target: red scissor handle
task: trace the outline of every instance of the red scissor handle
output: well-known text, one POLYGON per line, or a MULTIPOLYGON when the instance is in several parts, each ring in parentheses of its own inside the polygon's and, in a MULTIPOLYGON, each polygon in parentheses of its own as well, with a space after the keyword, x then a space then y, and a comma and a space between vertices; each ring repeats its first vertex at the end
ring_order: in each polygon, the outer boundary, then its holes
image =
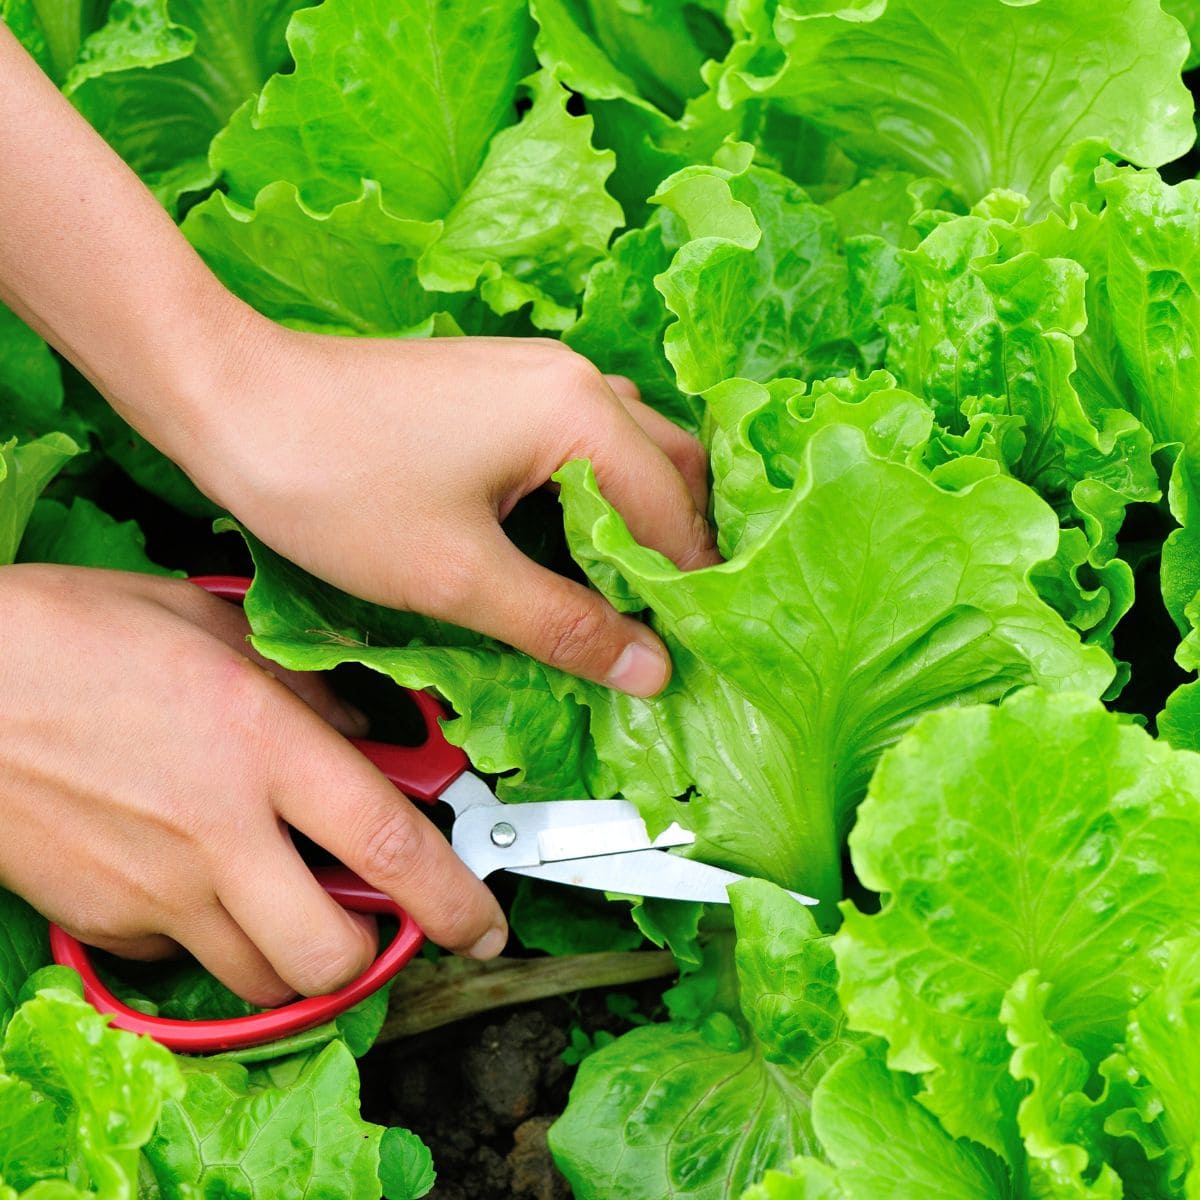
MULTIPOLYGON (((56 925, 49 926, 53 961, 74 969, 82 976, 85 999, 102 1013, 111 1014, 113 1026, 148 1036, 175 1050, 193 1053, 214 1052, 259 1045, 308 1030, 339 1015, 389 981, 416 953, 425 938, 413 919, 394 902, 343 867, 315 869, 314 875, 332 897, 351 911, 392 915, 400 921, 399 931, 385 950, 365 972, 346 986, 325 996, 306 998, 285 1006, 246 1017, 192 1021, 148 1016, 121 1003, 99 978, 84 946, 56 925)), ((423 716, 427 737, 423 745, 408 747, 352 738, 352 743, 396 786, 412 797, 432 804, 470 765, 462 750, 447 743, 438 721, 446 712, 435 698, 423 692, 408 691, 423 716)), ((251 580, 233 576, 203 576, 190 580, 213 594, 237 603, 243 601, 251 580)))
POLYGON ((85 999, 101 1013, 113 1015, 112 1025, 137 1034, 146 1034, 172 1049, 187 1053, 209 1053, 260 1045, 310 1029, 332 1019, 383 986, 417 953, 425 937, 407 912, 344 868, 318 868, 313 872, 328 893, 350 911, 393 915, 399 919, 401 927, 389 945, 367 970, 348 985, 328 995, 306 998, 285 1006, 243 1017, 214 1020, 185 1020, 146 1015, 123 1004, 100 979, 85 947, 55 924, 50 926, 51 951, 56 962, 74 969, 82 976, 85 999))

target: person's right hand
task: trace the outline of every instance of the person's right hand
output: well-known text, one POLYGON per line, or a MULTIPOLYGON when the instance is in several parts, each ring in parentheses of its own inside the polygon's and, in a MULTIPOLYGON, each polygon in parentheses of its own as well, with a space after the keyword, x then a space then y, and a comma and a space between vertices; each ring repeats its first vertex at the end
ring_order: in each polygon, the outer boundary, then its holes
POLYGON ((124 957, 153 960, 185 948, 233 991, 262 1006, 333 990, 364 970, 376 950, 368 922, 350 915, 325 894, 293 847, 287 826, 295 826, 409 911, 434 942, 477 958, 493 957, 506 942, 506 922, 492 894, 461 862, 438 831, 341 735, 365 733, 360 716, 345 709, 315 675, 293 675, 252 656, 241 611, 184 581, 89 569, 23 565, 0 568, 0 607, 9 633, 0 665, 0 881, 76 938, 124 957))

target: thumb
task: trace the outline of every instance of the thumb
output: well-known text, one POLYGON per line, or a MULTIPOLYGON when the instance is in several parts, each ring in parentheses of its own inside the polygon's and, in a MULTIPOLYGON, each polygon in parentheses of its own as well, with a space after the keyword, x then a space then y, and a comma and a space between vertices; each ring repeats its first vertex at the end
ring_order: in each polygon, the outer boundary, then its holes
POLYGON ((665 687, 672 671, 669 656, 661 640, 644 624, 618 613, 599 593, 536 564, 519 551, 496 526, 493 534, 481 534, 485 539, 482 562, 475 576, 479 587, 473 603, 467 597, 461 612, 439 614, 507 643, 552 667, 639 697, 652 697, 665 687))

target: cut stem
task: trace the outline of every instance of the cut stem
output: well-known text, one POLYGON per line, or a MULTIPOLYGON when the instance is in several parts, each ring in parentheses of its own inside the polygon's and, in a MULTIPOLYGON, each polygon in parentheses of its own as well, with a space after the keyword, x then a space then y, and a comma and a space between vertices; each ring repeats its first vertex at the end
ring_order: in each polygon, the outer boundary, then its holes
POLYGON ((526 959, 500 958, 483 962, 448 956, 435 961, 420 959, 413 961, 398 975, 390 994, 389 1013, 377 1042, 386 1043, 435 1029, 487 1011, 597 987, 617 987, 675 974, 677 969, 670 951, 629 951, 526 959))

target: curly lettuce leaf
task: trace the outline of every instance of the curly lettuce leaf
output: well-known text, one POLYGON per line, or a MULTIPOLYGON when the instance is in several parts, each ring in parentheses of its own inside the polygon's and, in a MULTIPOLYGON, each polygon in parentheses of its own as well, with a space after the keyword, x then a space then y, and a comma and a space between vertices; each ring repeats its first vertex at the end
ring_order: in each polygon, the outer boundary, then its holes
POLYGON ((166 1200, 185 1200, 194 1195, 219 1194, 248 1200, 294 1194, 322 1195, 347 1200, 378 1200, 380 1186, 378 1173, 379 1145, 384 1129, 363 1122, 359 1115, 358 1073, 347 1046, 336 1040, 314 1053, 285 1059, 278 1066, 248 1067, 222 1059, 181 1061, 186 1093, 165 1103, 156 1131, 144 1151, 166 1200))
POLYGON ((66 86, 76 106, 141 176, 171 212, 183 193, 207 188, 216 178, 206 159, 210 143, 235 111, 289 60, 284 35, 290 17, 311 0, 226 0, 218 5, 199 0, 169 0, 170 30, 183 41, 183 52, 171 56, 161 54, 145 63, 105 64, 103 76, 92 83, 74 82, 86 63, 89 77, 98 73, 86 56, 101 36, 124 51, 130 44, 129 35, 109 24, 84 46, 84 57, 66 86))
POLYGON ((0 445, 0 564, 12 563, 16 557, 24 530, 41 492, 67 461, 78 453, 78 447, 66 434, 49 433, 32 441, 18 443, 15 438, 0 445))
POLYGON ((6 1150, 2 1159, 5 1181, 18 1189, 44 1179, 66 1179, 110 1200, 134 1200, 138 1193, 140 1151, 154 1129, 165 1101, 182 1093, 182 1079, 171 1053, 150 1040, 107 1028, 107 1021, 74 994, 61 988, 45 988, 21 1006, 9 1021, 0 1053, 0 1088, 8 1081, 9 1100, 21 1107, 26 1141, 6 1150))
POLYGON ((1180 939, 1168 945, 1163 975, 1132 1015, 1118 1064, 1129 1067, 1137 1077, 1133 1106, 1111 1122, 1113 1131, 1136 1138, 1155 1159, 1161 1159, 1161 1180, 1172 1192, 1190 1197, 1197 1183, 1196 1166, 1200 1161, 1200 1114, 1193 1082, 1196 1068, 1197 1033, 1200 1028, 1200 940, 1192 937, 1180 939), (1190 1177, 1186 1193, 1179 1190, 1184 1177, 1190 1177))
POLYGON ((1016 1163, 1019 1137, 1012 1120, 1019 1092, 1008 1071, 1009 1049, 1001 1014, 1005 993, 1022 974, 1035 968, 1051 990, 1044 1014, 1050 1029, 1095 1068, 1123 1035, 1128 1013, 1152 979, 1162 944, 1200 928, 1200 852, 1190 835, 1200 794, 1200 759, 1170 749, 1085 698, 1026 689, 998 708, 951 710, 929 715, 880 765, 849 841, 856 870, 864 885, 885 895, 881 912, 869 916, 846 902, 843 927, 833 940, 841 977, 840 993, 853 1025, 889 1041, 888 1066, 924 1076, 920 1100, 955 1136, 969 1136, 1016 1163))
POLYGON ((653 280, 668 267, 679 241, 666 210, 660 210, 644 228, 629 230, 614 241, 607 256, 595 264, 589 273, 578 320, 562 334, 562 340, 608 373, 627 375, 639 388, 642 400, 684 427, 695 431, 702 421, 703 405, 696 397, 680 392, 674 371, 664 352, 663 341, 671 316, 653 280))
POLYGON ((286 324, 370 336, 423 333, 436 312, 445 309, 454 299, 427 294, 416 281, 417 260, 438 235, 441 223, 398 219, 384 211, 378 185, 367 182, 360 196, 323 214, 308 209, 293 184, 282 181, 265 186, 248 209, 219 192, 192 209, 182 225, 186 235, 224 284, 265 315, 286 324))
POLYGON ((730 106, 747 96, 773 97, 836 138, 843 151, 862 164, 894 166, 955 181, 972 201, 996 187, 1013 188, 1042 206, 1048 197, 1051 173, 1074 144, 1088 137, 1105 137, 1122 159, 1154 167, 1181 156, 1193 143, 1192 100, 1178 75, 1190 49, 1184 30, 1153 0, 1125 0, 1100 7, 1083 0, 1028 0, 1019 4, 991 0, 965 5, 956 0, 859 0, 837 5, 754 1, 737 7, 738 39, 720 69, 718 84, 723 102, 730 106))
POLYGON ((689 168, 665 181, 652 200, 670 209, 684 225, 688 236, 656 283, 676 321, 664 332, 665 353, 676 369, 680 391, 696 394, 734 375, 764 382, 779 376, 821 378, 853 369, 870 370, 852 339, 847 304, 848 273, 835 221, 825 207, 812 203, 803 191, 778 174, 749 166, 748 155, 726 152, 717 166, 689 168))
POLYGON ((700 1019, 639 1027, 588 1057, 581 1066, 565 1113, 549 1132, 555 1158, 581 1200, 641 1200, 648 1195, 672 1195, 698 1200, 735 1197, 765 1170, 815 1146, 808 1105, 816 1082, 852 1045, 837 1003, 832 955, 797 902, 762 881, 747 881, 730 888, 738 939, 730 993, 700 1019))
MULTIPOLYGON (((532 30, 519 0, 493 0, 472 6, 443 6, 432 14, 411 0, 394 12, 360 0, 335 0, 295 16, 287 33, 297 69, 270 79, 257 100, 243 107, 213 144, 212 159, 243 211, 273 182, 291 183, 311 215, 340 210, 339 238, 378 243, 381 214, 369 214, 369 226, 355 234, 352 205, 361 198, 366 180, 378 184, 382 211, 402 222, 442 222, 419 261, 416 274, 426 291, 478 292, 501 315, 530 303, 533 321, 545 329, 569 326, 587 269, 603 252, 622 212, 604 188, 614 157, 591 147, 591 118, 568 115, 565 90, 545 71, 530 77, 532 30), (430 95, 438 97, 437 120, 412 120, 412 113, 427 110, 430 95), (516 106, 526 87, 533 103, 518 121, 516 106)), ((255 211, 261 239, 296 238, 300 218, 291 210, 282 229, 271 211, 255 211)), ((232 210, 215 207, 209 212, 208 250, 219 244, 221 223, 233 238, 232 210)), ((318 227, 300 235, 302 241, 322 237, 318 227)))
POLYGON ((1059 510, 1064 526, 1056 559, 1039 571, 1039 588, 1066 618, 1100 644, 1111 645, 1112 631, 1133 603, 1133 572, 1117 551, 1117 537, 1129 504, 1159 499, 1159 481, 1151 460, 1152 436, 1127 410, 1128 401, 1109 377, 1097 387, 1093 365, 1116 356, 1091 349, 1106 336, 1104 304, 1086 302, 1085 280, 1094 274, 1095 237, 1083 215, 1069 226, 1053 217, 1032 230, 1020 223, 1023 200, 997 193, 967 216, 941 218, 917 247, 902 255, 912 287, 911 306, 895 304, 886 310, 887 363, 905 385, 931 399, 944 426, 961 433, 988 421, 1012 423, 1022 442, 1003 467, 1032 485, 1059 510))
POLYGON ((162 575, 183 575, 154 562, 146 553, 144 535, 135 521, 118 521, 83 496, 76 496, 69 505, 43 497, 35 505, 24 531, 17 555, 17 561, 54 563, 125 570, 162 575))

